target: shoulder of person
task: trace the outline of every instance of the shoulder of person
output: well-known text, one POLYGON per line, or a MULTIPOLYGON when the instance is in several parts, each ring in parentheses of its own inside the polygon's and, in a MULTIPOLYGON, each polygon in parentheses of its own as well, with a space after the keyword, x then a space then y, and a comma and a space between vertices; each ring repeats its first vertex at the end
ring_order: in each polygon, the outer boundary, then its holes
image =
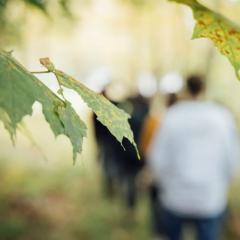
POLYGON ((182 100, 184 101, 180 101, 176 103, 167 109, 169 110, 166 111, 166 115, 171 115, 178 114, 178 112, 180 112, 185 109, 189 108, 191 105, 191 101, 190 101, 182 100))
POLYGON ((211 106, 211 109, 214 115, 218 117, 218 119, 221 119, 223 123, 224 122, 233 126, 234 126, 236 121, 235 120, 234 114, 232 112, 228 107, 223 104, 216 102, 209 102, 209 106, 211 106))
POLYGON ((209 102, 209 105, 216 109, 218 111, 222 114, 226 115, 227 116, 232 117, 233 115, 233 114, 229 108, 223 104, 222 104, 218 102, 209 102))

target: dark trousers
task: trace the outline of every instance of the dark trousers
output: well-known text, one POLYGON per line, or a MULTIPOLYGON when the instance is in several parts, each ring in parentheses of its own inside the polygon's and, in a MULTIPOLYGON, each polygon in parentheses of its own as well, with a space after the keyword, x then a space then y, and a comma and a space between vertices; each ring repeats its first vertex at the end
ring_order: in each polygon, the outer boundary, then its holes
POLYGON ((162 221, 162 206, 159 200, 159 197, 160 191, 157 186, 156 184, 152 183, 149 187, 150 205, 150 213, 152 229, 154 235, 159 235, 159 236, 163 235, 164 231, 164 229, 162 221))
POLYGON ((169 240, 182 240, 183 238, 182 234, 182 230, 185 224, 190 224, 194 229, 196 233, 196 238, 194 239, 201 240, 220 240, 220 236, 222 224, 223 223, 224 215, 223 213, 218 215, 218 216, 206 218, 194 218, 186 217, 175 214, 172 212, 164 209, 162 212, 162 221, 164 225, 165 233, 169 240))

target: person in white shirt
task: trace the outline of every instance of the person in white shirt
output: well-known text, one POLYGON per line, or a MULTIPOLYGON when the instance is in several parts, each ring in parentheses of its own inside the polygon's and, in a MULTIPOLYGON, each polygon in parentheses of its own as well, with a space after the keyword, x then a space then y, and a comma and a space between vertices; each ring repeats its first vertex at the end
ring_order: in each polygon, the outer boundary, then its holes
POLYGON ((238 139, 237 132, 234 120, 230 112, 222 106, 218 104, 201 100, 200 96, 204 89, 204 83, 201 77, 196 76, 188 77, 187 84, 187 89, 189 93, 189 100, 181 101, 170 108, 167 112, 164 120, 156 134, 149 152, 149 163, 154 178, 161 190, 159 196, 162 208, 162 219, 168 240, 178 240, 182 239, 182 229, 185 223, 191 223, 196 231, 198 240, 218 240, 220 235, 221 224, 227 204, 227 196, 229 185, 237 169, 238 157, 238 139))

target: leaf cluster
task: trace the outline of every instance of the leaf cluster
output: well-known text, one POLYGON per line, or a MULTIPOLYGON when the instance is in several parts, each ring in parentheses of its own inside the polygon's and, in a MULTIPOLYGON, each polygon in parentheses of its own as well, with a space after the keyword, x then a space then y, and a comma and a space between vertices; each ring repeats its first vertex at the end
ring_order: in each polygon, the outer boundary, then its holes
POLYGON ((86 137, 87 129, 86 125, 80 118, 73 108, 71 104, 64 96, 64 92, 62 86, 76 91, 97 116, 97 118, 103 125, 105 125, 121 144, 125 137, 136 147, 128 120, 130 116, 118 108, 110 102, 103 96, 94 92, 70 76, 59 70, 55 69, 55 67, 48 58, 40 59, 41 64, 47 68, 47 72, 55 74, 59 87, 58 96, 54 93, 33 74, 21 65, 17 60, 12 57, 11 53, 2 51, 0 54, 0 119, 10 134, 13 141, 15 140, 16 132, 19 124, 22 120, 24 116, 32 114, 32 106, 35 102, 39 102, 42 106, 42 111, 55 136, 62 134, 68 137, 72 144, 73 148, 73 159, 76 160, 77 154, 81 152, 82 148, 83 138, 86 137))
POLYGON ((21 40, 22 34, 22 30, 25 23, 27 11, 31 10, 37 10, 41 13, 43 17, 51 19, 53 15, 51 10, 59 9, 61 13, 60 15, 67 17, 67 19, 73 19, 73 15, 70 6, 72 0, 59 0, 54 4, 54 0, 0 0, 0 43, 1 45, 9 43, 18 43, 19 45, 19 40, 21 40), (19 5, 19 10, 17 14, 13 14, 13 10, 18 7, 19 5))

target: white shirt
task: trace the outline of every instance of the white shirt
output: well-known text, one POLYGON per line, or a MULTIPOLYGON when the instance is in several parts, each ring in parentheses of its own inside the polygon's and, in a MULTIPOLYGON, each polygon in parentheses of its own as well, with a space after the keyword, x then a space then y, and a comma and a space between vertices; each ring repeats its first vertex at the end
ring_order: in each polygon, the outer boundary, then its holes
POLYGON ((236 169, 238 160, 237 154, 238 142, 235 124, 230 112, 221 106, 216 104, 202 101, 182 101, 170 108, 166 114, 165 118, 162 125, 159 129, 152 144, 149 156, 149 162, 155 179, 160 189, 160 197, 163 205, 168 209, 180 214, 203 217, 213 216, 222 212, 226 207, 228 187, 236 169))

